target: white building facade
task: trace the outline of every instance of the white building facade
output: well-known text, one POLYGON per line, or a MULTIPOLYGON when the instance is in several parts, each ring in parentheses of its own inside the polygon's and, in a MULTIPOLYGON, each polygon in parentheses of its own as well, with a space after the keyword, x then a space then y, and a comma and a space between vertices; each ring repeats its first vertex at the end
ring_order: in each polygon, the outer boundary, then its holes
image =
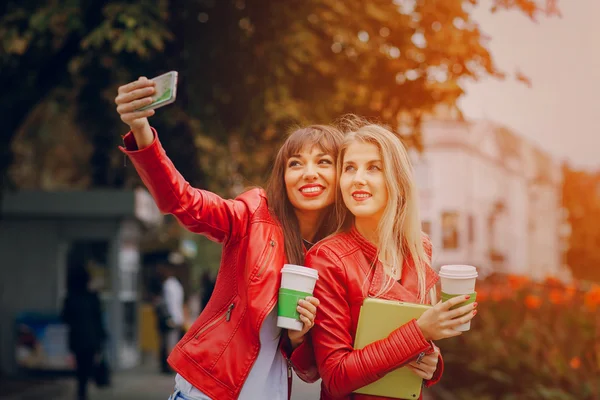
POLYGON ((477 266, 483 276, 493 272, 526 275, 536 279, 552 276, 568 279, 563 263, 559 231, 561 220, 561 166, 547 155, 504 127, 487 121, 475 122, 431 119, 423 122, 422 130, 424 151, 420 154, 414 153, 414 165, 419 194, 423 228, 431 237, 434 248, 434 268, 446 264, 471 264, 477 266))

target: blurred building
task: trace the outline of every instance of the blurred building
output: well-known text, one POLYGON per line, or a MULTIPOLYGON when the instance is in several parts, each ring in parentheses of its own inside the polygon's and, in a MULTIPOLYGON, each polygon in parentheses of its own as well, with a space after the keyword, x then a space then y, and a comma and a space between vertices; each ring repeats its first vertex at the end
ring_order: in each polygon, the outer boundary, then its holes
POLYGON ((103 307, 105 323, 108 333, 107 353, 111 366, 117 370, 135 366, 140 361, 138 323, 140 260, 140 241, 144 233, 158 226, 163 217, 148 192, 142 189, 131 191, 107 190, 60 192, 24 191, 3 194, 1 203, 0 244, 1 267, 0 272, 0 375, 15 375, 22 371, 59 371, 72 369, 74 361, 67 348, 66 328, 59 317, 66 291, 67 266, 86 266, 91 273, 92 285, 99 292, 103 307))
POLYGON ((562 221, 561 204, 561 165, 548 155, 505 127, 489 121, 468 122, 452 115, 448 118, 430 118, 424 121, 422 126, 424 153, 413 153, 424 230, 430 234, 434 247, 434 266, 455 263, 466 263, 476 265, 484 276, 493 272, 521 274, 537 279, 550 275, 568 279, 568 274, 563 265, 560 231, 562 221))

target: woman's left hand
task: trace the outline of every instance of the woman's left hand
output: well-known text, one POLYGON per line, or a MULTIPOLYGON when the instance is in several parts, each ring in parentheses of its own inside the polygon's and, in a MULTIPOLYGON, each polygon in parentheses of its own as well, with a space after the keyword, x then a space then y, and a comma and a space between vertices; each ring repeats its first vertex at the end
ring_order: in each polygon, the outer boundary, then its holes
POLYGON ((310 296, 305 299, 298 302, 297 310, 300 315, 300 319, 303 323, 303 329, 299 331, 288 330, 288 335, 293 349, 299 346, 304 340, 306 334, 314 325, 317 309, 320 303, 317 298, 310 296))
POLYGON ((437 368, 440 352, 439 348, 434 345, 434 350, 433 352, 422 357, 418 363, 416 360, 408 364, 407 367, 413 371, 417 375, 423 379, 427 380, 431 380, 437 368))

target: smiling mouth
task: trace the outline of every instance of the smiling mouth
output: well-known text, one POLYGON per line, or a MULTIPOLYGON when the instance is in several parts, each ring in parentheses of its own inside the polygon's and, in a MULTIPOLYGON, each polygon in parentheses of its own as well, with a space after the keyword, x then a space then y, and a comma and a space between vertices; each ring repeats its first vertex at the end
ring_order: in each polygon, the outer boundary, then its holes
POLYGON ((318 196, 324 192, 325 190, 326 189, 322 186, 312 186, 310 187, 306 187, 302 188, 301 187, 299 191, 306 197, 314 197, 318 196))
POLYGON ((363 192, 360 192, 356 193, 352 193, 352 196, 354 200, 359 201, 363 201, 372 197, 373 196, 369 193, 363 192))

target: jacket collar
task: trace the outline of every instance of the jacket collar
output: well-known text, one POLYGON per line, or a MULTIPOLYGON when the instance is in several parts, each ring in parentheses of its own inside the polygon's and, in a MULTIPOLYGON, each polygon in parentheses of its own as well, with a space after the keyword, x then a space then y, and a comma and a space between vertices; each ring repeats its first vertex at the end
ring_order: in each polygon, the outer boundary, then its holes
MULTIPOLYGON (((369 262, 369 268, 364 271, 370 279, 369 289, 367 296, 390 300, 397 300, 414 303, 418 303, 418 278, 415 266, 411 257, 406 257, 404 261, 400 282, 395 281, 388 290, 382 294, 379 293, 383 284, 387 278, 382 265, 377 259, 378 248, 360 234, 354 225, 349 232, 350 237, 358 244, 361 250, 369 262)), ((433 269, 427 267, 426 274, 426 285, 427 293, 435 284, 439 278, 433 269)))

